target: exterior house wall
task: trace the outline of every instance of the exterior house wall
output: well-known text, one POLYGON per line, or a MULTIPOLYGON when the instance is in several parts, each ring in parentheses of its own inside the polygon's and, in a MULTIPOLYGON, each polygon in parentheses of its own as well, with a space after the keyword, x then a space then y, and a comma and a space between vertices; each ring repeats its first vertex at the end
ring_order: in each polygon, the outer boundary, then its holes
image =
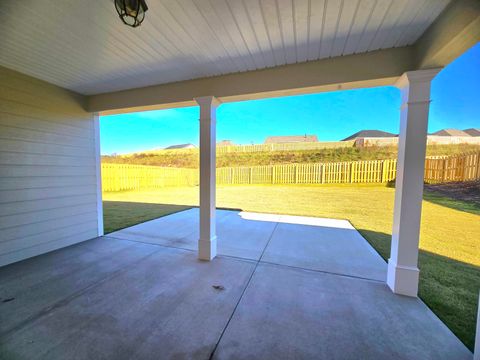
POLYGON ((98 132, 98 117, 83 110, 83 97, 40 80, 0 67, 0 266, 34 256, 95 237, 103 232, 100 184, 98 132))
POLYGON ((459 144, 465 144, 480 145, 480 137, 455 136, 441 136, 429 135, 427 138, 429 146, 430 145, 438 145, 459 144))

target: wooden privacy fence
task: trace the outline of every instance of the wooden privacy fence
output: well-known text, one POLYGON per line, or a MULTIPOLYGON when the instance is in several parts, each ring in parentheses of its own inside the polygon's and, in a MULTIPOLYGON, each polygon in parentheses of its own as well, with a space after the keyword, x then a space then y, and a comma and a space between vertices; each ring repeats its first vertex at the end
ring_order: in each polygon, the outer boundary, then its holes
POLYGON ((198 184, 198 171, 194 169, 177 168, 135 165, 123 164, 116 164, 102 163, 102 191, 117 191, 136 190, 148 188, 159 188, 173 186, 194 186, 198 184))
MULTIPOLYGON (((220 168, 216 169, 217 184, 221 185, 240 184, 318 184, 341 183, 384 183, 395 180, 396 174, 396 159, 384 160, 323 163, 294 164, 220 168)), ((198 169, 175 168, 163 167, 120 164, 102 164, 102 183, 104 191, 118 191, 175 186, 194 186, 199 184, 198 169)), ((480 180, 480 152, 447 157, 430 157, 426 159, 425 168, 425 182, 429 183, 480 180)))
POLYGON ((450 156, 427 157, 425 164, 425 182, 430 183, 453 182, 480 180, 480 152, 473 152, 469 153, 450 156))
POLYGON ((377 160, 373 161, 340 162, 332 163, 319 163, 297 164, 257 166, 249 167, 223 168, 217 168, 217 183, 222 185, 231 184, 315 184, 338 183, 376 183, 387 182, 395 178, 396 160, 377 160))

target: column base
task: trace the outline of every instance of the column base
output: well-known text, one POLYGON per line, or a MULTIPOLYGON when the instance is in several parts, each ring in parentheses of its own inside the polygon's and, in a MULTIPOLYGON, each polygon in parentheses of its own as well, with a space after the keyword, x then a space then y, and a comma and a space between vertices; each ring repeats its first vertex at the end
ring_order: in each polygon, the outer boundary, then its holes
POLYGON ((201 260, 211 261, 212 259, 216 257, 217 253, 217 237, 215 236, 210 239, 205 240, 199 239, 198 244, 198 258, 201 260))
POLYGON ((413 297, 417 297, 418 293, 419 269, 416 267, 401 266, 394 263, 389 259, 388 263, 387 284, 394 293, 408 296, 413 297))

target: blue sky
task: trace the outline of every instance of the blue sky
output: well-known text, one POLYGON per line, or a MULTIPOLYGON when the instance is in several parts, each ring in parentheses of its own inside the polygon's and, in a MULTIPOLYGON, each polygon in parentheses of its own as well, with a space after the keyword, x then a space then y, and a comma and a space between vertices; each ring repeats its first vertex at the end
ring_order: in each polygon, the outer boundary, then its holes
MULTIPOLYGON (((290 135, 315 134, 322 141, 330 141, 339 140, 361 129, 376 129, 398 133, 400 99, 399 90, 393 87, 374 88, 343 91, 223 104, 219 107, 217 117, 217 140, 228 139, 238 144, 263 143, 265 137, 272 135, 290 135)), ((101 117, 101 154, 125 153, 164 147, 175 144, 186 143, 198 144, 198 107, 190 107, 101 117)), ((462 129, 480 126, 480 42, 440 72, 432 83, 432 100, 430 112, 429 127, 430 132, 445 128, 457 128, 462 129)))

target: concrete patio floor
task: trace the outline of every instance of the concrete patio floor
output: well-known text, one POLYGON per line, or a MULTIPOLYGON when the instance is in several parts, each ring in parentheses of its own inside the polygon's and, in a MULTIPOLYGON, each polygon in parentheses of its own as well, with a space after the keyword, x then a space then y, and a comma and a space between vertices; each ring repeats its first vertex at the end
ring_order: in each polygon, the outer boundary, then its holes
POLYGON ((472 354, 419 299, 394 295, 385 284, 386 263, 347 221, 217 210, 218 257, 211 262, 197 261, 198 209, 192 209, 131 227, 105 236, 5 267, 0 269, 0 359, 310 359, 472 359, 472 354))

